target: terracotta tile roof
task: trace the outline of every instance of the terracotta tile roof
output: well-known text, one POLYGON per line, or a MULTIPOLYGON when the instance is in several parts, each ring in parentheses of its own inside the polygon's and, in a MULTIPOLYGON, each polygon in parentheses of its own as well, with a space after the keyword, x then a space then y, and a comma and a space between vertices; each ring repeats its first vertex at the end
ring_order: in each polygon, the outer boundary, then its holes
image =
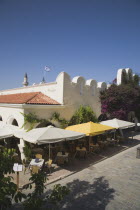
POLYGON ((57 105, 61 105, 56 101, 54 100, 40 92, 32 92, 28 93, 21 93, 5 95, 0 95, 0 103, 17 104, 40 104, 57 105))

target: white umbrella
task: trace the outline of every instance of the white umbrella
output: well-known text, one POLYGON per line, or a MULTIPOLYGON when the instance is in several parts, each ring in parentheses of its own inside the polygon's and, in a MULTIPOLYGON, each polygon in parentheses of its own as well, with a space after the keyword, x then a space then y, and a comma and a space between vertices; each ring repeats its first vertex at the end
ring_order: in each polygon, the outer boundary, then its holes
POLYGON ((6 124, 2 121, 0 121, 0 128, 3 128, 6 124))
POLYGON ((118 129, 125 129, 130 127, 134 127, 135 125, 135 123, 130 122, 122 120, 120 120, 116 118, 115 118, 111 120, 108 120, 100 122, 100 124, 101 124, 114 127, 118 129))
POLYGON ((40 128, 36 128, 31 130, 32 131, 26 132, 27 131, 15 132, 14 134, 16 137, 23 138, 23 140, 27 141, 31 143, 40 145, 43 144, 49 144, 49 158, 50 156, 50 144, 53 143, 60 142, 66 140, 72 140, 79 139, 85 136, 85 134, 83 133, 76 132, 62 129, 51 126, 47 126, 49 127, 40 128))
POLYGON ((19 130, 19 127, 13 125, 7 124, 2 123, 2 125, 0 122, 0 139, 8 138, 14 136, 14 132, 19 130))
POLYGON ((4 128, 0 128, 0 139, 9 138, 7 137, 12 137, 13 135, 13 131, 12 133, 11 129, 4 128))
POLYGON ((33 129, 28 132, 24 131, 19 132, 19 131, 14 133, 14 137, 15 136, 19 138, 23 138, 24 140, 34 144, 38 144, 39 145, 49 143, 54 143, 66 140, 72 140, 79 139, 85 136, 85 134, 83 133, 76 132, 62 129, 51 126, 47 126, 49 127, 39 128, 37 128, 33 129))

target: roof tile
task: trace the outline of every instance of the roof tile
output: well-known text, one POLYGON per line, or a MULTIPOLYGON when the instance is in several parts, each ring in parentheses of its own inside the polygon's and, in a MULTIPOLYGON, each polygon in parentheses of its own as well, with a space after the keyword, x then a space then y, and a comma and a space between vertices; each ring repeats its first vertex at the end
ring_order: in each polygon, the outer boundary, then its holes
POLYGON ((61 104, 56 101, 52 99, 44 94, 40 92, 31 92, 29 93, 22 93, 12 94, 4 95, 0 95, 0 103, 17 104, 37 104, 54 105, 59 105, 61 104))

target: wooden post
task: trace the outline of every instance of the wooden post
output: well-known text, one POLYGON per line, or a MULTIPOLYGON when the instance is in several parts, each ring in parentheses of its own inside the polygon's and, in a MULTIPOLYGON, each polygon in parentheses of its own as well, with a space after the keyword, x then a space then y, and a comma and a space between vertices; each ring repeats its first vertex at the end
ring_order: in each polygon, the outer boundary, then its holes
POLYGON ((17 170, 17 191, 19 191, 19 172, 17 170))
POLYGON ((92 137, 93 136, 89 136, 89 153, 90 151, 90 144, 92 137))

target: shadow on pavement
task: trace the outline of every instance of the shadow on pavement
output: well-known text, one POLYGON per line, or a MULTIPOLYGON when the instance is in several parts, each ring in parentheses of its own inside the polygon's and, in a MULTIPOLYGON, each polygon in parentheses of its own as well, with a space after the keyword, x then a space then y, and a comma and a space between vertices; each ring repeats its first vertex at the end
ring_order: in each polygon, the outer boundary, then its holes
POLYGON ((92 209, 97 210, 95 209, 104 210, 105 208, 112 199, 113 201, 114 197, 115 189, 114 189, 109 186, 109 182, 103 177, 98 177, 100 178, 96 178, 92 185, 89 182, 85 181, 81 181, 77 179, 72 182, 69 182, 67 185, 70 190, 70 194, 67 197, 63 202, 60 208, 61 209, 73 210, 80 209, 84 210, 88 209, 88 210, 92 209))

